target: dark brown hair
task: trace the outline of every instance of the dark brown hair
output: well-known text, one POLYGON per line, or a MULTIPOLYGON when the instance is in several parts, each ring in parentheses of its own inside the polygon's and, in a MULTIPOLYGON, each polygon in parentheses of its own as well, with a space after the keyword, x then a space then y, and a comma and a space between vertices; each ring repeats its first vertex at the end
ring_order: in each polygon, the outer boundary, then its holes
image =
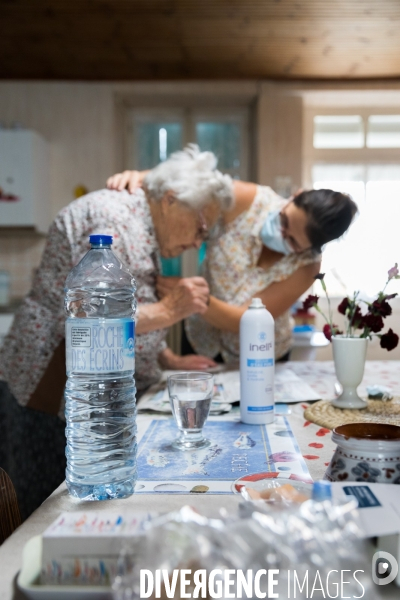
POLYGON ((304 191, 297 195, 293 200, 296 206, 304 210, 307 216, 307 220, 306 233, 311 243, 313 249, 320 252, 322 247, 327 243, 343 235, 350 225, 355 215, 358 211, 357 206, 348 194, 346 194, 328 189, 321 189, 317 190, 304 191))

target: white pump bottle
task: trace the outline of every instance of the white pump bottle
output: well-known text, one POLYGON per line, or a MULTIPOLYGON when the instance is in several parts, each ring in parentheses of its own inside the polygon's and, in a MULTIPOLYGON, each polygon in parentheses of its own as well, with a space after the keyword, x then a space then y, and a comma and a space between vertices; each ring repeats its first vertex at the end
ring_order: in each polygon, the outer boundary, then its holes
POLYGON ((274 320, 271 314, 267 311, 260 298, 253 298, 249 307, 242 316, 240 322, 240 368, 241 398, 240 403, 241 421, 248 424, 265 424, 272 423, 274 419, 274 355, 275 351, 274 328, 274 320))

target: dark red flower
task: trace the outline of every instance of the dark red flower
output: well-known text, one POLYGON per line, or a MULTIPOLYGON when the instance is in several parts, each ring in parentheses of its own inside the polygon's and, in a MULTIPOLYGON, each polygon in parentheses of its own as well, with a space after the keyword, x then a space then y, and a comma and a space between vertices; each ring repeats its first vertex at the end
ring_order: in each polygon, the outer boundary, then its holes
POLYGON ((382 335, 380 341, 380 347, 385 348, 389 351, 397 347, 399 340, 399 336, 393 332, 394 331, 390 328, 387 333, 382 335))
POLYGON ((376 333, 382 330, 384 326, 383 318, 379 315, 368 313, 363 317, 363 319, 364 325, 369 328, 372 332, 376 333))
POLYGON ((313 279, 318 280, 323 280, 325 275, 324 273, 319 273, 313 277, 315 278, 313 279))
POLYGON ((316 304, 318 303, 318 301, 319 297, 316 295, 309 295, 303 302, 303 310, 307 311, 308 310, 316 304))
POLYGON ((323 332, 326 338, 327 338, 330 342, 333 335, 339 335, 343 333, 343 332, 339 330, 337 325, 333 324, 332 323, 332 327, 330 324, 325 324, 323 328, 323 332))
POLYGON ((364 318, 361 312, 361 310, 359 306, 357 306, 353 316, 351 319, 351 326, 357 329, 363 329, 364 327, 364 318))
POLYGON ((382 301, 376 300, 372 303, 372 311, 376 314, 380 315, 384 318, 392 313, 392 309, 388 302, 387 301, 383 299, 382 301))
POLYGON ((350 304, 350 302, 348 298, 346 296, 341 302, 338 307, 338 312, 344 315, 346 314, 346 310, 349 308, 350 304))

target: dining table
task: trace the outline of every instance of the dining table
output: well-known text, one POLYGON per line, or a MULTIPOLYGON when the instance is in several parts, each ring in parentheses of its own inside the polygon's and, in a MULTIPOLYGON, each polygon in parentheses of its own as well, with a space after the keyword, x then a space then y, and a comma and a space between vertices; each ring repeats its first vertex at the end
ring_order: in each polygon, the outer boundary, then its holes
MULTIPOLYGON (((22 562, 22 554, 25 544, 34 536, 42 534, 49 525, 57 519, 62 512, 73 512, 85 510, 107 511, 114 510, 119 512, 138 511, 164 513, 178 509, 185 505, 190 505, 206 516, 216 516, 222 507, 230 512, 237 514, 239 504, 242 500, 240 494, 234 493, 233 484, 239 473, 232 473, 232 480, 223 493, 213 493, 209 490, 205 493, 195 493, 189 489, 185 492, 175 493, 173 485, 170 493, 166 487, 160 494, 153 490, 150 494, 142 489, 127 498, 109 501, 87 502, 74 499, 69 495, 65 482, 59 486, 35 512, 0 546, 0 600, 21 600, 27 598, 17 585, 17 578, 22 562)), ((284 404, 277 411, 277 415, 286 420, 310 477, 315 481, 322 479, 335 449, 330 430, 304 419, 304 411, 310 405, 306 398, 298 403, 284 404)), ((332 400, 335 396, 335 388, 336 380, 333 361, 290 361, 284 364, 312 389, 321 400, 332 400)), ((366 396, 366 386, 380 384, 390 388, 394 396, 400 396, 400 361, 367 361, 363 380, 359 387, 360 396, 366 396)), ((141 402, 139 400, 137 417, 139 445, 140 451, 140 439, 148 429, 148 424, 161 420, 172 423, 172 415, 146 412, 140 410, 141 402)), ((400 589, 393 584, 376 587, 375 599, 386 598, 400 598, 400 589)), ((210 417, 210 422, 217 424, 219 419, 229 419, 234 422, 240 421, 240 413, 237 408, 226 415, 210 417)), ((139 470, 138 481, 142 477, 139 470)))

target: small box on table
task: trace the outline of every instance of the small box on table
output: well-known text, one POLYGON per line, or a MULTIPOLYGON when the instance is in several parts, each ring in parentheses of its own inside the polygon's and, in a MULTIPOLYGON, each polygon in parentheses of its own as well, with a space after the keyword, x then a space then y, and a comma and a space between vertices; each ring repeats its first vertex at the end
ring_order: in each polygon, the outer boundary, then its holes
POLYGON ((48 585, 60 584, 65 585, 109 585, 117 575, 119 554, 123 548, 129 546, 133 542, 132 538, 139 536, 144 532, 149 522, 156 514, 144 512, 126 513, 122 514, 114 512, 88 512, 64 513, 43 533, 43 542, 41 584, 48 585))

